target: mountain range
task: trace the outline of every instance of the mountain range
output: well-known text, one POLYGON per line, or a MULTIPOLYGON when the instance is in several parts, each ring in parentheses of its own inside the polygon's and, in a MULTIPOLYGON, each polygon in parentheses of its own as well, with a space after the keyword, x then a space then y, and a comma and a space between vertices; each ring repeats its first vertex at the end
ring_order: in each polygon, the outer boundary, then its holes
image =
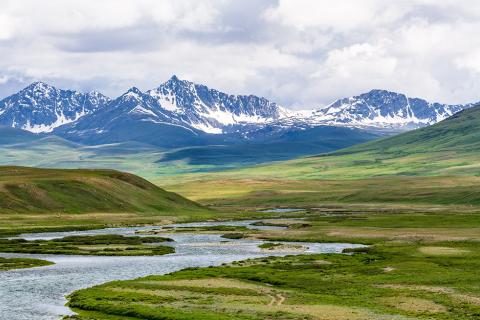
POLYGON ((381 90, 375 90, 356 96, 337 100, 330 105, 313 110, 299 111, 290 110, 266 99, 252 95, 231 95, 174 76, 153 90, 142 91, 134 87, 115 99, 111 99, 98 92, 83 93, 71 90, 62 90, 37 81, 17 93, 0 101, 0 123, 2 136, 0 144, 4 145, 22 142, 25 150, 42 139, 42 144, 62 141, 62 147, 109 145, 108 150, 112 150, 112 144, 116 144, 115 153, 132 153, 132 148, 167 151, 154 161, 161 162, 182 161, 197 165, 212 165, 217 166, 248 165, 333 151, 388 135, 434 124, 462 110, 470 108, 475 104, 455 105, 431 103, 419 98, 410 98, 402 94, 381 90), (45 141, 44 137, 58 137, 45 141))
POLYGON ((19 92, 0 101, 0 125, 18 128, 36 133, 45 133, 52 132, 70 136, 86 136, 102 134, 116 127, 114 122, 131 121, 179 127, 194 134, 202 133, 219 135, 241 133, 246 137, 254 131, 267 126, 287 129, 321 126, 346 126, 367 129, 388 130, 392 129, 402 131, 433 124, 442 120, 461 110, 471 107, 474 104, 454 105, 431 103, 419 98, 409 98, 403 94, 382 90, 374 90, 357 96, 340 99, 327 106, 312 110, 300 111, 292 111, 266 99, 252 95, 231 95, 185 80, 181 80, 175 75, 157 88, 143 92, 134 87, 119 97, 113 100, 98 92, 83 93, 71 90, 62 90, 40 82, 33 83, 19 92))

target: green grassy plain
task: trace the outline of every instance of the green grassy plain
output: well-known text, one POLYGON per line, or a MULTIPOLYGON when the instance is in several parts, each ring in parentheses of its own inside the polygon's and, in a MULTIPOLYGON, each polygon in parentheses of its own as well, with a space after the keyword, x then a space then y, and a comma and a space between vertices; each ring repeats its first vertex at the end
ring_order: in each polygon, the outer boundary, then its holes
POLYGON ((177 192, 204 205, 227 210, 257 210, 274 207, 295 208, 307 208, 343 206, 350 209, 354 207, 364 210, 371 208, 378 210, 389 210, 394 207, 403 210, 415 210, 420 209, 431 210, 474 211, 479 209, 480 201, 480 178, 471 176, 407 177, 409 176, 393 176, 366 179, 344 180, 292 180, 252 178, 248 179, 201 180, 175 185, 165 186, 168 190, 177 192))
MULTIPOLYGON (((162 276, 154 276, 128 281, 117 281, 75 292, 71 295, 69 305, 79 314, 70 318, 84 320, 99 319, 192 319, 379 319, 480 319, 480 281, 477 275, 480 265, 480 138, 480 109, 475 107, 434 126, 324 155, 221 172, 164 176, 152 181, 216 211, 199 208, 149 219, 127 210, 119 213, 114 210, 103 213, 118 223, 162 223, 170 221, 285 216, 306 218, 300 223, 296 220, 282 220, 278 224, 290 226, 285 230, 216 230, 194 229, 195 232, 226 232, 224 237, 262 239, 267 241, 344 242, 369 244, 368 249, 353 250, 346 254, 304 255, 250 260, 213 268, 189 269, 162 276), (305 208, 303 212, 261 214, 258 210, 274 207, 283 208, 305 208)), ((141 213, 158 217, 158 212, 147 209, 141 213)), ((96 213, 86 213, 90 217, 96 217, 96 213)), ((84 220, 86 226, 92 225, 90 221, 84 220)), ((11 223, 12 214, 5 220, 11 223)))
POLYGON ((289 226, 287 230, 246 230, 229 232, 223 237, 261 239, 274 243, 279 241, 344 242, 369 244, 368 248, 348 250, 348 254, 303 255, 250 260, 213 268, 189 269, 162 276, 154 276, 128 281, 117 281, 78 291, 71 295, 69 304, 78 314, 77 319, 234 319, 406 319, 480 319, 480 280, 476 275, 480 266, 480 185, 479 174, 480 131, 476 130, 480 122, 480 109, 474 108, 434 126, 324 155, 215 173, 182 175, 170 181, 164 178, 155 182, 207 206, 240 212, 252 216, 256 210, 268 208, 303 208, 307 211, 288 214, 294 217, 304 217, 305 221, 291 220, 278 221, 278 225, 289 226))
POLYGON ((480 262, 480 250, 478 244, 480 240, 480 213, 416 212, 357 212, 312 210, 305 214, 307 218, 300 227, 297 220, 278 220, 278 225, 292 225, 287 230, 251 231, 245 232, 247 237, 272 241, 282 240, 316 242, 350 242, 371 244, 368 248, 353 250, 351 254, 325 254, 290 256, 282 258, 266 258, 242 261, 219 267, 189 269, 162 276, 153 276, 127 281, 116 281, 76 292, 69 297, 69 306, 79 314, 71 319, 131 319, 307 319, 478 319, 480 315, 480 280, 476 275, 480 262))

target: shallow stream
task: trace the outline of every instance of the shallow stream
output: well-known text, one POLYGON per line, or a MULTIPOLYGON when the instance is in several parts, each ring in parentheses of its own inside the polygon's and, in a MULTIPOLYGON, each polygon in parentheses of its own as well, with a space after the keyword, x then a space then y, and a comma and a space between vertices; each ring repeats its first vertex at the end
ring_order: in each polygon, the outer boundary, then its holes
MULTIPOLYGON (((340 253, 343 249, 362 246, 348 243, 299 243, 308 247, 308 251, 302 252, 295 251, 278 253, 264 252, 257 247, 263 241, 247 240, 229 240, 222 238, 220 234, 163 233, 159 235, 171 238, 176 242, 166 243, 175 247, 176 253, 167 255, 156 256, 111 257, 27 254, 0 254, 3 257, 29 257, 45 259, 56 263, 50 266, 13 270, 0 272, 0 319, 17 320, 33 320, 60 319, 62 315, 72 314, 70 310, 64 306, 66 302, 65 296, 76 290, 114 280, 131 279, 153 274, 164 274, 190 267, 198 267, 215 266, 234 261, 275 255, 319 253, 340 253)), ((29 240, 58 238, 73 235, 117 234, 128 236, 135 235, 135 231, 157 229, 161 227, 132 227, 128 228, 112 228, 86 231, 24 234, 19 237, 29 240)), ((265 226, 252 226, 253 221, 236 221, 234 222, 208 222, 170 225, 178 227, 210 226, 215 225, 244 226, 257 229, 277 229, 281 227, 265 226)))

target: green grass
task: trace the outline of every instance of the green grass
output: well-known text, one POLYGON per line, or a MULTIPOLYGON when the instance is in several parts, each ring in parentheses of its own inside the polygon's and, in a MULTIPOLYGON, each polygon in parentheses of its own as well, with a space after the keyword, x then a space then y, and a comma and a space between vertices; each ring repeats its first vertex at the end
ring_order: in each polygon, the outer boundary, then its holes
POLYGON ((183 176, 184 181, 203 179, 284 179, 361 179, 385 176, 431 176, 446 175, 475 176, 480 174, 480 129, 480 106, 461 112, 443 121, 431 126, 411 131, 391 137, 368 142, 326 154, 267 164, 232 170, 211 175, 201 174, 183 176))
MULTIPOLYGON (((111 319, 122 316, 132 319, 368 319, 478 319, 480 315, 480 281, 476 274, 480 264, 480 249, 479 214, 431 213, 412 212, 396 213, 370 213, 348 212, 327 215, 319 211, 310 211, 305 226, 299 229, 294 227, 283 230, 250 230, 246 236, 274 241, 278 239, 294 241, 334 241, 371 243, 368 249, 350 250, 351 254, 325 254, 290 256, 282 258, 266 258, 242 261, 218 267, 188 269, 163 276, 153 276, 127 281, 116 281, 73 293, 69 298, 69 306, 80 315, 74 319, 111 319)), ((263 246, 270 247, 276 244, 271 242, 263 246)))
POLYGON ((41 169, 9 166, 11 167, 0 167, 0 234, 6 235, 22 232, 86 229, 108 226, 161 223, 192 219, 206 219, 215 217, 216 213, 174 193, 166 191, 138 176, 113 170, 93 170, 41 169))
POLYGON ((43 266, 51 265, 54 263, 49 261, 39 259, 25 258, 6 258, 0 257, 0 271, 4 271, 14 269, 29 268, 43 266))
POLYGON ((180 209, 202 209, 198 205, 173 193, 167 192, 145 180, 135 175, 112 170, 85 170, 40 169, 21 167, 0 167, 0 212, 5 213, 13 212, 18 213, 47 212, 72 213, 103 212, 162 211, 180 209))
POLYGON ((117 256, 133 256, 144 255, 146 256, 167 254, 175 252, 174 248, 169 246, 154 245, 148 245, 172 240, 160 237, 126 237, 118 235, 97 235, 95 236, 71 236, 57 239, 28 241, 23 239, 0 239, 0 252, 24 253, 35 254, 52 254, 75 255, 117 256))
POLYGON ((227 206, 246 203, 252 206, 259 206, 263 204, 267 206, 304 206, 339 203, 343 204, 366 203, 425 205, 455 205, 478 206, 480 202, 478 185, 480 181, 480 107, 476 107, 457 114, 437 124, 384 139, 376 140, 327 154, 207 174, 189 174, 178 176, 173 179, 159 179, 156 183, 202 203, 227 206))
MULTIPOLYGON (((246 209, 257 210, 276 207, 291 208, 307 208, 341 206, 347 207, 356 206, 360 207, 371 206, 379 210, 388 209, 394 207, 409 208, 425 208, 429 210, 442 210, 465 211, 478 210, 480 203, 480 177, 449 176, 451 177, 388 177, 352 180, 304 180, 256 179, 201 180, 177 185, 167 186, 167 188, 205 205, 217 208, 242 210, 246 209)), ((288 215, 300 215, 294 212, 288 215)))

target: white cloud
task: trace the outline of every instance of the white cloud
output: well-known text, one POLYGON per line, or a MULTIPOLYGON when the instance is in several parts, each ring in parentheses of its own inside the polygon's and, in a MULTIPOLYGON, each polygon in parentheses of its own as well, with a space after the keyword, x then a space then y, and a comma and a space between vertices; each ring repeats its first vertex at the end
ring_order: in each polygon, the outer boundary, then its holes
POLYGON ((470 71, 475 72, 480 74, 480 48, 476 50, 475 50, 455 59, 454 61, 456 65, 460 68, 470 71))
POLYGON ((480 2, 472 0, 407 0, 403 1, 359 0, 328 1, 320 0, 260 0, 239 2, 235 0, 44 0, 0 0, 2 5, 0 16, 0 75, 0 97, 19 89, 33 80, 49 81, 58 86, 98 90, 114 97, 132 85, 146 89, 154 87, 174 74, 232 93, 257 94, 294 108, 319 106, 341 97, 357 94, 376 88, 394 90, 440 102, 460 103, 480 100, 480 36, 480 2))
POLYGON ((0 75, 0 85, 3 84, 7 83, 7 82, 9 79, 9 77, 5 75, 0 75))
POLYGON ((353 80, 360 78, 366 77, 370 78, 375 77, 389 77, 393 76, 397 62, 395 57, 387 56, 384 48, 380 45, 376 46, 366 43, 356 44, 340 49, 335 49, 328 53, 328 56, 321 72, 313 74, 314 77, 322 77, 325 72, 330 73, 330 76, 338 77, 353 80))
POLYGON ((9 39, 12 35, 13 31, 13 24, 12 20, 9 16, 4 14, 0 14, 0 41, 9 39))
POLYGON ((396 3, 379 0, 345 0, 333 2, 329 0, 319 0, 315 1, 307 0, 280 0, 278 5, 269 9, 265 14, 266 18, 302 30, 312 27, 318 27, 327 30, 346 32, 366 28, 387 22, 392 23, 402 17, 408 10, 408 6, 400 1, 396 3))

